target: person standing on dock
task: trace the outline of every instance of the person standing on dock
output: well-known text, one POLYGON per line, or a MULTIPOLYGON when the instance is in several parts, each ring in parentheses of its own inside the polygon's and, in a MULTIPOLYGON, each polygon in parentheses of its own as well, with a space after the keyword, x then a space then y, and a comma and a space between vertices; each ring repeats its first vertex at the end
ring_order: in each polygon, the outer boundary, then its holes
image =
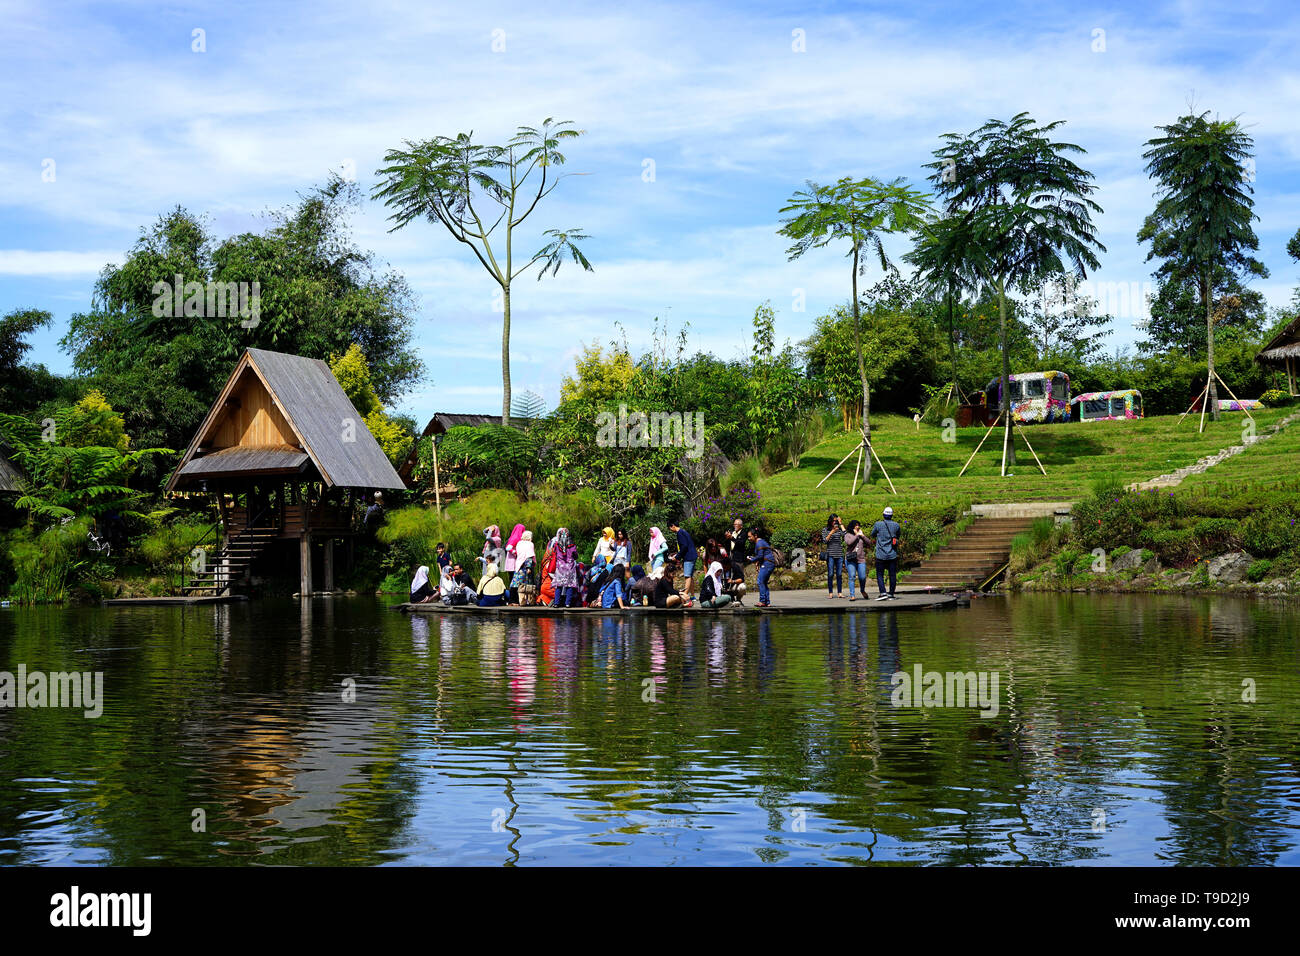
POLYGON ((733 564, 738 562, 743 566, 745 559, 747 540, 747 533, 744 529, 742 519, 736 518, 733 522, 733 526, 726 534, 726 541, 730 554, 730 558, 733 564))
POLYGON ((678 546, 677 558, 681 563, 683 579, 682 593, 689 604, 693 591, 693 571, 698 558, 698 551, 691 534, 683 528, 675 520, 670 523, 670 530, 676 535, 678 546))
POLYGON ((875 562, 877 582, 879 593, 876 601, 895 600, 896 581, 898 562, 898 545, 901 532, 901 525, 893 519, 893 507, 885 507, 882 519, 875 523, 872 530, 872 536, 876 542, 875 553, 875 562), (889 577, 889 591, 885 590, 885 573, 887 569, 889 577))
POLYGON ((866 584, 866 535, 862 533, 860 521, 851 520, 847 528, 844 538, 845 563, 849 584, 849 601, 855 601, 855 580, 863 598, 867 599, 866 584))
POLYGON ((759 607, 770 607, 770 593, 768 587, 768 581, 777 564, 775 555, 772 548, 765 539, 761 537, 757 529, 750 529, 747 537, 754 547, 754 554, 751 560, 758 565, 758 575, 757 579, 759 594, 759 607))
POLYGON ((823 555, 827 568, 827 578, 828 598, 843 597, 843 576, 845 552, 844 543, 845 534, 839 515, 831 514, 828 519, 826 528, 821 535, 823 546, 823 555))

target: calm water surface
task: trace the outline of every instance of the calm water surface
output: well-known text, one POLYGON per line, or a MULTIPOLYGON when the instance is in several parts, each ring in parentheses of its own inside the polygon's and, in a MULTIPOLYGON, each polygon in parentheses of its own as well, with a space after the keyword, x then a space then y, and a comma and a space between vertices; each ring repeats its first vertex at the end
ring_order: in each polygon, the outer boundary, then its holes
POLYGON ((105 703, 98 720, 67 709, 0 709, 0 864, 973 864, 1300 864, 1300 607, 1224 599, 1065 595, 988 599, 954 611, 751 618, 495 620, 400 615, 367 598, 199 607, 0 611, 0 670, 103 671, 105 703), (921 664, 924 670, 988 672, 999 676, 998 713, 891 705, 891 674, 921 664))

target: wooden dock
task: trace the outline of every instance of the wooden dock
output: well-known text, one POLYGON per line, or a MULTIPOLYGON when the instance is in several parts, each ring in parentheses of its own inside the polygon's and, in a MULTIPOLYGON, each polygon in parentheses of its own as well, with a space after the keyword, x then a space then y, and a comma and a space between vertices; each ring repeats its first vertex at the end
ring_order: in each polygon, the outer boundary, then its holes
POLYGON ((473 606, 445 607, 439 602, 420 604, 403 603, 393 608, 407 613, 537 617, 566 616, 704 615, 816 614, 938 609, 956 607, 960 601, 952 594, 915 590, 899 591, 896 600, 878 602, 872 597, 851 602, 844 598, 829 599, 824 590, 802 589, 794 591, 772 591, 773 605, 762 609, 747 594, 745 605, 730 605, 722 609, 702 608, 697 604, 689 608, 669 608, 639 607, 605 609, 596 607, 578 608, 563 608, 543 606, 500 606, 488 608, 473 606))
POLYGON ((102 602, 107 606, 186 606, 210 604, 224 604, 248 601, 248 596, 235 594, 220 596, 165 596, 109 599, 102 602))

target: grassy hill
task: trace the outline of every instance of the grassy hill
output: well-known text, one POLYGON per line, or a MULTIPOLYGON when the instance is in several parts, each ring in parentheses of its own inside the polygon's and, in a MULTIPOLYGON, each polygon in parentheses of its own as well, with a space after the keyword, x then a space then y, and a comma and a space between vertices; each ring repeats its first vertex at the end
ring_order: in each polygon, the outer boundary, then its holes
MULTIPOLYGON (((846 518, 874 515, 888 503, 899 509, 932 507, 960 502, 1059 501, 1085 498, 1100 479, 1131 482, 1149 479, 1176 469, 1242 441, 1244 414, 1226 412, 1217 424, 1207 420, 1204 433, 1198 434, 1196 417, 1161 416, 1132 421, 1111 421, 1027 426, 1023 431, 1048 473, 1041 475, 1019 432, 1016 436, 1018 462, 1012 477, 1000 477, 1001 428, 992 433, 963 477, 957 475, 985 432, 983 428, 955 429, 955 441, 945 441, 942 428, 924 423, 918 428, 908 417, 885 415, 873 417, 873 443, 899 494, 892 496, 878 466, 874 470, 872 483, 851 497, 855 456, 818 489, 817 483, 858 441, 857 433, 836 432, 804 455, 798 468, 778 472, 759 483, 766 504, 778 512, 839 512, 846 518)), ((1215 468, 1206 479, 1273 476, 1279 479, 1294 475, 1300 432, 1300 425, 1215 468)), ((1283 408, 1254 412, 1259 433, 1294 410, 1283 408)))

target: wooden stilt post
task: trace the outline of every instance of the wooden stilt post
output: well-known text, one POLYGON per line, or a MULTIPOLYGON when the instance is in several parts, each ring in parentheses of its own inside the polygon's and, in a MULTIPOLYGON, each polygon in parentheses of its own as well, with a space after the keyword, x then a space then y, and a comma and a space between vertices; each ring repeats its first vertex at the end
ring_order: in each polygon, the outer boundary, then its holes
POLYGON ((1017 421, 1016 426, 1025 442, 1028 449, 1038 465, 1043 475, 1047 474, 1041 462, 1030 444, 1026 434, 1022 426, 1017 421))
POLYGON ((860 451, 861 443, 853 449, 846 455, 840 461, 818 484, 815 488, 818 488, 830 477, 856 452, 860 451))
POLYGON ((1207 384, 1198 398, 1194 400, 1185 412, 1181 414, 1173 427, 1177 427, 1185 417, 1193 411, 1197 402, 1200 401, 1204 402, 1208 388, 1208 377, 1207 384))
POLYGON ((960 478, 965 472, 993 430, 996 428, 1001 417, 1001 412, 993 424, 988 427, 985 434, 963 467, 958 477, 960 478))
MULTIPOLYGON (((1228 393, 1232 399, 1240 404, 1242 404, 1240 399, 1236 396, 1218 374, 1216 370, 1214 374, 1215 377, 1228 393)), ((1254 419, 1253 417, 1243 403, 1242 410, 1254 423, 1254 419)))
POLYGON ((326 538, 323 543, 324 547, 323 556, 323 589, 328 592, 334 591, 334 538, 326 538))
POLYGON ((300 537, 300 597, 305 598, 310 598, 312 593, 312 570, 311 537, 310 532, 305 531, 300 537))
POLYGON ((871 456, 875 459, 891 488, 891 493, 896 495, 897 492, 882 463, 874 451, 874 446, 868 445, 871 456))

